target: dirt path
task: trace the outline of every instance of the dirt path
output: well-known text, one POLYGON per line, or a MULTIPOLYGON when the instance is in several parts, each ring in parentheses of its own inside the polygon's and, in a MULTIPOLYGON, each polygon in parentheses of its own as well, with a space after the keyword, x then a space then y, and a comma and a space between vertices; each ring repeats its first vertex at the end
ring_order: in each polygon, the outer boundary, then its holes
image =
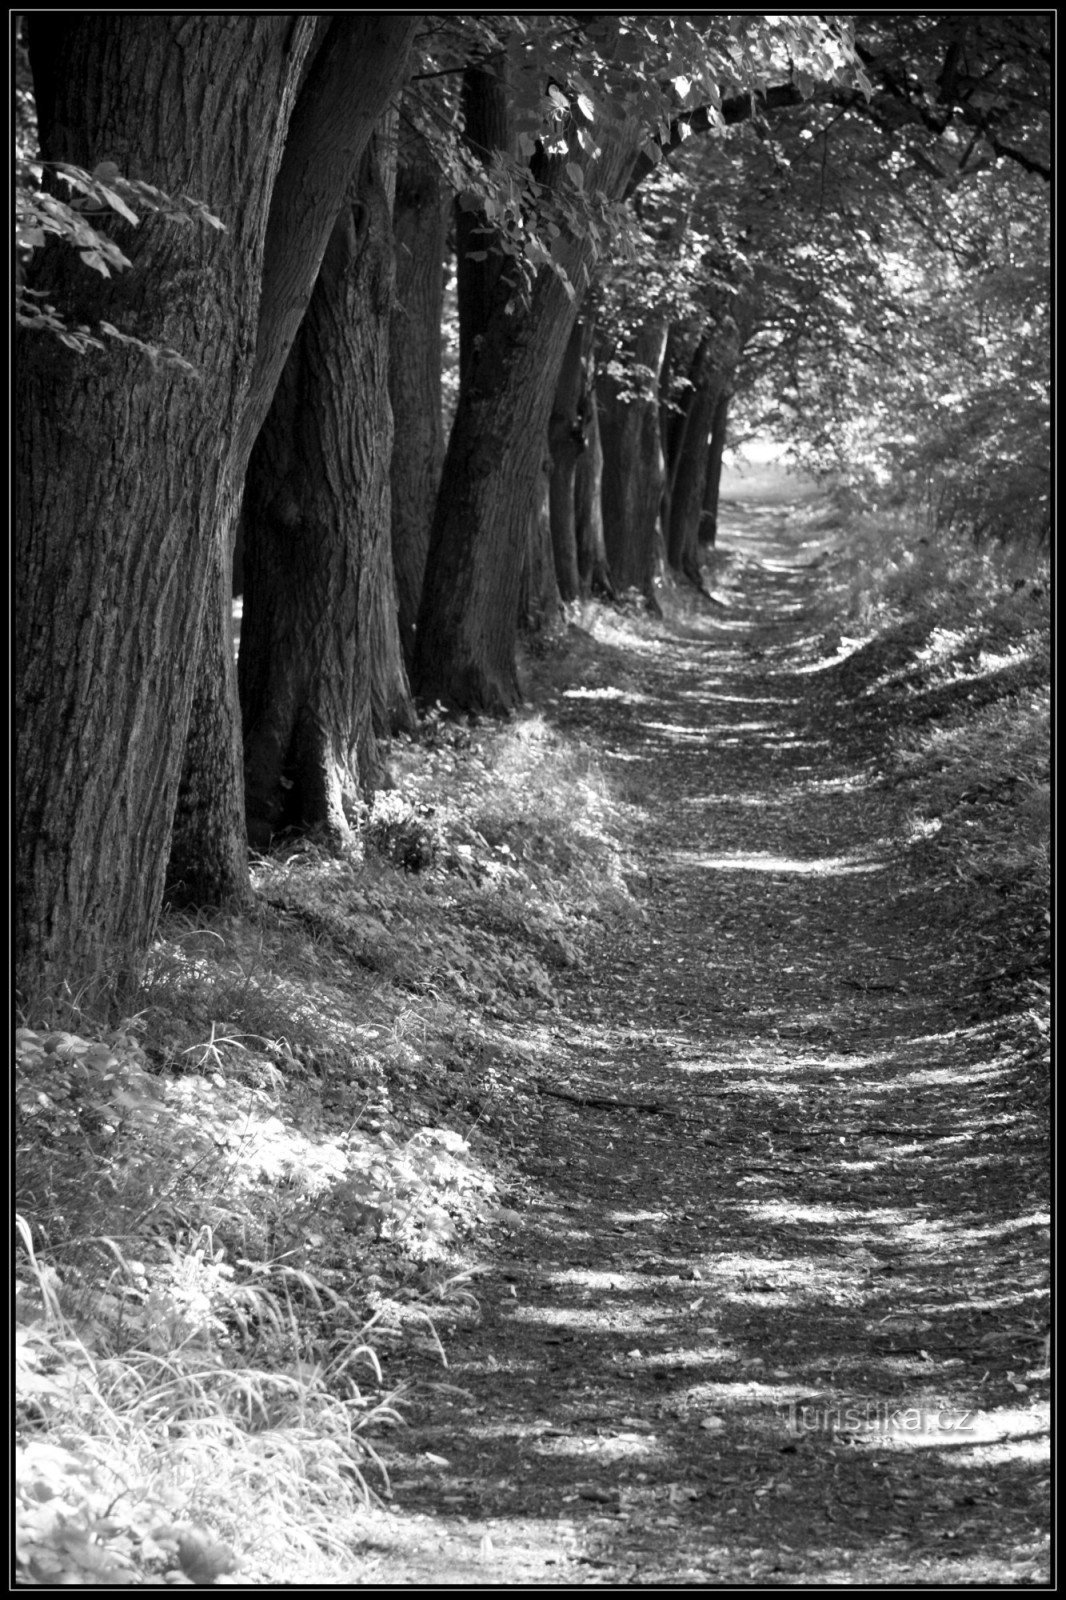
POLYGON ((1040 1139, 953 964, 942 962, 954 907, 920 878, 893 797, 871 787, 870 763, 817 722, 818 647, 807 615, 818 574, 780 509, 746 509, 725 536, 739 563, 735 605, 676 635, 652 639, 622 694, 613 684, 559 701, 558 719, 596 747, 607 770, 656 800, 649 813, 647 912, 574 978, 530 1092, 522 1223, 496 1247, 476 1286, 483 1319, 448 1338, 453 1393, 437 1392, 392 1454, 396 1513, 375 1517, 360 1563, 361 1582, 405 1584, 1029 1584, 1047 1582, 1047 1416, 1043 1366, 1045 1213, 1040 1139))

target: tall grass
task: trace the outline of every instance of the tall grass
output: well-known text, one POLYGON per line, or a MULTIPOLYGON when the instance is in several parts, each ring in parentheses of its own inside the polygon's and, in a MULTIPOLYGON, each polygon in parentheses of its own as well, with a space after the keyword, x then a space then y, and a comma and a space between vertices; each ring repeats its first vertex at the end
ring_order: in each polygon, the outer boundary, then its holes
POLYGON ((250 913, 166 917, 138 981, 83 997, 39 995, 26 1005, 16 1039, 17 1564, 21 1583, 291 1582, 356 1583, 360 1508, 389 1488, 380 1432, 401 1420, 404 1393, 387 1379, 388 1353, 398 1345, 443 1362, 448 1323, 478 1314, 464 1276, 463 1242, 492 1225, 498 1209, 495 1182, 478 1151, 507 1097, 499 1067, 510 1042, 492 1027, 552 1011, 554 972, 578 962, 588 921, 628 913, 628 819, 591 760, 535 718, 475 731, 430 719, 420 740, 399 743, 395 787, 367 808, 355 850, 338 858, 302 840, 253 865, 259 903, 250 913))

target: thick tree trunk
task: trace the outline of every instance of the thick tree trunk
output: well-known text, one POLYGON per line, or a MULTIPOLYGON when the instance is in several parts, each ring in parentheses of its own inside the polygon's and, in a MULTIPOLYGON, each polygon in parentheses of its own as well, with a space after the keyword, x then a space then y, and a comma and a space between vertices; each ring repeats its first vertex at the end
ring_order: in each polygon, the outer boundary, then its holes
POLYGON ((585 399, 587 411, 586 448, 578 460, 575 478, 575 527, 581 590, 582 595, 598 594, 613 599, 614 591, 605 548, 602 499, 603 459, 595 384, 589 381, 585 399))
POLYGON ((246 489, 245 597, 239 672, 243 719, 249 839, 261 849, 281 827, 321 828, 333 844, 345 842, 358 800, 380 770, 376 734, 388 734, 396 700, 406 701, 399 647, 390 548, 391 411, 388 394, 388 347, 393 278, 389 201, 374 141, 331 236, 309 306, 249 464, 246 489))
POLYGON ((716 543, 719 500, 724 451, 728 433, 728 416, 732 393, 727 387, 719 394, 714 413, 708 455, 706 477, 699 531, 699 543, 713 548, 716 543))
MULTIPOLYGON (((308 70, 302 77, 269 213, 255 364, 229 473, 237 501, 252 449, 266 419, 283 368, 302 319, 335 222, 373 129, 403 74, 418 19, 404 14, 351 13, 321 20, 308 70)), ((232 837, 244 827, 240 747, 236 738, 212 749, 211 771, 227 774, 226 781, 209 789, 193 767, 210 747, 215 732, 234 728, 239 715, 217 646, 229 637, 228 613, 204 632, 197 662, 196 689, 168 876, 172 884, 189 875, 188 863, 195 863, 202 901, 222 903, 246 892, 247 868, 236 881, 228 871, 234 857, 214 853, 215 842, 232 837), (190 791, 196 795, 195 806, 184 803, 190 791)), ((216 592, 231 562, 232 525, 220 518, 214 555, 216 592)))
POLYGON ((447 211, 437 168, 421 134, 402 125, 393 222, 396 268, 396 292, 391 322, 389 383, 394 423, 394 446, 391 479, 392 501, 392 547, 396 581, 401 642, 407 662, 411 663, 430 531, 444 454, 441 393, 441 329, 444 285, 443 266, 447 233, 447 211))
MULTIPOLYGON (((665 476, 657 389, 640 398, 623 399, 620 383, 602 373, 597 376, 597 397, 603 453, 603 512, 604 540, 612 581, 617 592, 636 587, 651 605, 655 605, 654 582, 657 537, 665 476)), ((637 332, 632 359, 657 376, 661 369, 667 334, 666 324, 652 321, 637 332)))
MULTIPOLYGON (((508 711, 519 697, 514 650, 522 557, 557 378, 576 315, 576 298, 586 288, 595 252, 591 238, 563 233, 554 242, 555 259, 574 287, 570 292, 552 269, 541 269, 528 292, 512 296, 501 306, 497 289, 491 315, 472 351, 448 445, 431 539, 415 653, 415 688, 426 699, 456 708, 493 712, 508 711)), ((574 139, 570 165, 586 162, 585 190, 620 197, 639 146, 640 128, 636 121, 605 127, 597 159, 589 162, 574 139)), ((546 189, 562 180, 566 162, 557 159, 536 175, 546 189)))
POLYGON ((585 446, 585 425, 587 409, 584 405, 586 362, 592 339, 593 325, 586 318, 575 323, 564 356, 554 396, 549 426, 549 443, 551 456, 550 509, 551 538, 558 590, 563 601, 576 600, 581 590, 575 519, 575 478, 577 465, 585 446))
POLYGON ((175 346, 197 367, 197 377, 149 363, 117 342, 83 357, 41 334, 20 335, 17 360, 16 521, 17 938, 20 974, 28 981, 80 981, 144 951, 157 919, 219 513, 233 507, 225 474, 251 377, 268 206, 303 59, 314 34, 315 20, 281 16, 105 13, 30 17, 30 51, 39 96, 42 154, 91 168, 106 158, 169 192, 195 194, 226 220, 226 233, 149 218, 120 234, 133 268, 108 281, 91 272, 64 246, 45 250, 32 282, 76 322, 105 319, 153 344, 175 346))

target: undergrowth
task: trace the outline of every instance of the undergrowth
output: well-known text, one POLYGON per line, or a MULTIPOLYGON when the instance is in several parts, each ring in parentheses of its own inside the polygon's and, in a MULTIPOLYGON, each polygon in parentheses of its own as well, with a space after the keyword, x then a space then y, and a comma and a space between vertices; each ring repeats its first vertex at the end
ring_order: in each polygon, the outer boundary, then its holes
MULTIPOLYGON (((253 862, 254 911, 166 917, 137 987, 93 1008, 56 995, 27 1002, 16 1038, 16 1567, 21 1584, 358 1582, 359 1516, 372 1497, 389 1497, 381 1430, 401 1424, 407 1388, 445 1361, 449 1326, 479 1314, 471 1280, 487 1230, 512 1224, 510 1151, 521 1143, 530 1064, 550 1050, 558 976, 581 964, 591 935, 634 915, 640 792, 608 785, 590 754, 531 711, 507 725, 462 725, 434 715, 393 749, 390 788, 376 797, 345 857, 296 840, 253 862)), ((821 567, 824 601, 817 657, 809 666, 812 714, 861 744, 908 817, 909 848, 927 853, 930 884, 954 884, 972 958, 974 1006, 1003 1020, 1005 1047, 1046 1080, 1049 989, 1049 608, 1047 567, 1018 552, 921 541, 902 515, 834 527, 821 567)), ((524 661, 541 705, 565 696, 641 701, 641 664, 703 618, 709 601, 681 589, 663 595, 660 617, 635 602, 571 607, 558 637, 524 661)), ((744 574, 719 557, 706 579, 721 609, 744 574)))
POLYGON ((971 954, 973 1003, 982 1015, 999 1016, 1009 1040, 1046 1086, 1049 1052, 1051 882, 1050 575, 1046 557, 1028 547, 929 537, 903 512, 859 519, 826 562, 822 645, 835 653, 818 664, 823 681, 817 716, 835 715, 851 737, 865 739, 882 769, 881 784, 903 799, 910 817, 911 848, 926 852, 931 881, 951 882, 959 894, 956 935, 966 937, 971 954))
POLYGON ((360 1508, 390 1492, 377 1436, 401 1422, 409 1379, 445 1362, 448 1325, 479 1314, 470 1272, 485 1231, 514 1221, 503 1185, 521 1121, 514 1078, 556 1008, 552 976, 579 963, 589 929, 634 912, 627 879, 632 821, 588 757, 531 715, 504 727, 468 728, 433 717, 394 750, 393 787, 375 798, 349 856, 330 856, 305 839, 254 862, 255 911, 166 917, 137 988, 93 1009, 51 995, 26 1006, 16 1038, 17 1571, 21 1584, 357 1582, 360 1508))

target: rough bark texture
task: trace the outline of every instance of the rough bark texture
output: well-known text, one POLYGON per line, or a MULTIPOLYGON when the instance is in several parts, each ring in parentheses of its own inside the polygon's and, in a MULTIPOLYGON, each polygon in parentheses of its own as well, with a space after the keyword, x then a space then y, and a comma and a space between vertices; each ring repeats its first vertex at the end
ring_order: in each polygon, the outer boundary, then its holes
MULTIPOLYGON (((602 373, 597 378, 597 398, 603 453, 603 512, 604 540, 612 582, 617 592, 636 587, 650 603, 655 603, 653 586, 657 538, 665 475, 657 394, 623 400, 618 382, 602 373)), ((667 335, 665 323, 652 321, 637 333, 633 353, 635 362, 657 374, 661 370, 667 335)))
POLYGON ((550 497, 551 461, 545 449, 534 505, 530 512, 519 599, 518 625, 525 633, 535 633, 549 626, 559 616, 560 596, 553 551, 550 497))
MULTIPOLYGON (((244 819, 244 792, 236 679, 231 625, 233 577, 223 558, 211 562, 209 588, 199 649, 201 661, 208 656, 218 663, 222 680, 218 690, 203 694, 203 679, 198 673, 184 752, 182 774, 172 825, 166 876, 166 897, 175 907, 246 903, 251 898, 244 819)), ((219 519, 224 526, 234 515, 227 507, 219 519)))
MULTIPOLYGON (((498 294, 492 315, 472 353, 451 432, 431 538, 415 652, 415 687, 424 698, 462 709, 493 712, 509 710, 519 696, 514 654, 522 557, 558 373, 577 310, 559 277, 547 267, 538 274, 529 293, 500 306, 498 294)), ((626 122, 604 130, 602 154, 586 167, 585 188, 619 197, 639 145, 639 124, 626 122)), ((563 235, 555 241, 557 259, 580 294, 586 286, 595 251, 589 238, 563 235)), ((549 186, 560 179, 562 161, 538 176, 549 186)), ((583 159, 575 141, 571 159, 583 159)))
MULTIPOLYGON (((457 200, 455 211, 457 275, 457 304, 460 334, 460 382, 467 381, 481 337, 510 293, 515 271, 507 269, 507 259, 494 244, 492 230, 482 209, 457 200)), ((487 167, 494 152, 512 153, 513 133, 508 86, 509 63, 505 52, 490 57, 485 63, 468 67, 464 73, 462 93, 463 140, 472 155, 487 167)))
POLYGON ((578 460, 575 477, 575 528, 581 589, 582 595, 599 594, 611 599, 615 595, 605 548, 602 499, 603 457, 595 384, 590 380, 586 394, 587 416, 587 447, 578 460))
POLYGON ((721 380, 713 365, 713 335, 709 333, 702 338, 691 363, 689 377, 692 387, 688 392, 681 427, 677 430, 670 476, 669 520, 666 528, 667 554, 672 568, 700 588, 702 584, 698 555, 698 534, 706 476, 709 436, 721 380))
MULTIPOLYGON (((254 367, 236 444, 230 459, 228 503, 237 504, 252 448, 266 418, 283 367, 304 314, 334 224, 375 125, 403 73, 417 18, 403 14, 350 13, 318 20, 318 30, 301 79, 269 213, 254 367)), ((238 713, 227 668, 229 611, 205 628, 197 660, 196 689, 167 880, 175 886, 195 872, 201 902, 224 902, 245 891, 246 869, 232 877, 233 851, 218 852, 217 845, 243 830, 238 713), (195 765, 208 757, 208 770, 226 777, 211 787, 195 765), (226 745, 211 742, 224 734, 226 745)), ((219 594, 232 560, 233 523, 220 516, 214 553, 214 591, 219 594)))
POLYGON ((389 386, 395 427, 391 479, 392 501, 392 544, 401 642, 407 662, 411 661, 430 531, 444 454, 441 394, 441 339, 447 211, 437 168, 420 133, 401 124, 393 224, 396 271, 395 299, 391 321, 389 386))
POLYGON ((397 677, 403 686, 390 551, 391 410, 388 395, 388 346, 392 290, 391 209, 375 142, 367 152, 327 248, 311 300, 248 467, 244 512, 247 531, 244 608, 239 673, 243 721, 249 838, 261 849, 282 827, 321 827, 335 843, 347 838, 353 809, 380 769, 374 714, 374 684, 378 682, 379 723, 391 722, 397 677))
POLYGON ((576 600, 581 590, 575 519, 575 477, 578 461, 586 446, 585 363, 591 345, 592 325, 585 319, 575 323, 564 356, 553 400, 549 428, 549 444, 551 453, 550 526, 556 578, 562 601, 576 600))
POLYGON ((251 378, 268 207, 302 60, 315 29, 312 19, 254 15, 113 14, 30 17, 30 50, 39 98, 42 153, 91 168, 103 159, 170 192, 195 194, 226 220, 226 233, 147 219, 120 234, 133 268, 105 281, 59 245, 43 252, 33 283, 76 321, 106 320, 151 342, 176 347, 199 369, 196 377, 150 363, 118 344, 82 357, 41 334, 19 337, 16 394, 17 772, 16 935, 25 980, 80 981, 147 946, 158 914, 209 575, 219 514, 227 505, 226 467, 251 378))
POLYGON ((724 451, 728 434, 728 415, 732 394, 728 388, 720 393, 715 407, 709 447, 704 495, 699 530, 699 543, 713 548, 716 542, 719 500, 724 451))

